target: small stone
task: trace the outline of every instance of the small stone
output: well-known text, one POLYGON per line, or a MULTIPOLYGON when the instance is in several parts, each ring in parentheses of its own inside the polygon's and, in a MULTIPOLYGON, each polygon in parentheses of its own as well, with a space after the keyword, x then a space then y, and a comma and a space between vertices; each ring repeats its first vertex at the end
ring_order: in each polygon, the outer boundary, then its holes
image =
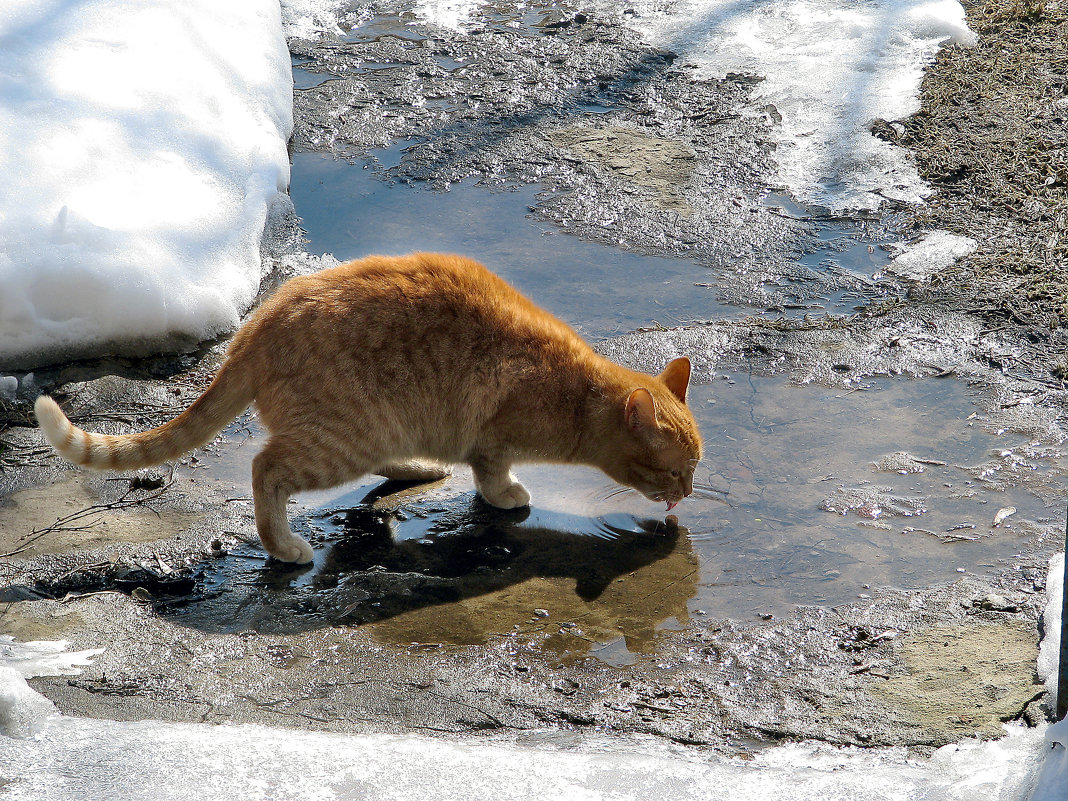
POLYGON ((1005 519, 1016 513, 1016 507, 1006 507, 998 510, 994 517, 992 524, 992 527, 996 528, 1001 526, 1005 519))
POLYGON ((983 597, 978 603, 981 608, 988 611, 1011 612, 1018 612, 1020 606, 997 594, 991 593, 983 597))
POLYGON ((537 608, 533 612, 536 617, 544 618, 548 618, 550 615, 549 611, 545 609, 537 608))

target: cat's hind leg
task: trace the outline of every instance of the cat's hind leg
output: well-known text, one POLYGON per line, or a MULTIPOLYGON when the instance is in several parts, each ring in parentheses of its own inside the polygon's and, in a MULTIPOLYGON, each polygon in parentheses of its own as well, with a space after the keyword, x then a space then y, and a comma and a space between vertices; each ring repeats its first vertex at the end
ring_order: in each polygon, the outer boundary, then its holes
POLYGON ((372 472, 391 480, 421 482, 429 482, 446 478, 451 475, 452 471, 451 467, 437 463, 414 460, 407 460, 402 462, 396 462, 375 468, 372 472))
POLYGON ((287 518, 287 502, 292 495, 303 490, 323 489, 338 485, 349 478, 368 472, 371 465, 362 465, 353 460, 343 472, 329 467, 323 458, 319 458, 308 440, 299 442, 286 436, 272 436, 263 449, 253 460, 253 495, 257 530, 265 550, 272 556, 282 561, 303 564, 313 561, 313 551, 308 542, 292 533, 287 518))
POLYGON ((510 465, 491 458, 479 457, 471 460, 474 480, 479 493, 488 504, 503 509, 510 509, 528 506, 530 502, 530 494, 510 471, 510 465))

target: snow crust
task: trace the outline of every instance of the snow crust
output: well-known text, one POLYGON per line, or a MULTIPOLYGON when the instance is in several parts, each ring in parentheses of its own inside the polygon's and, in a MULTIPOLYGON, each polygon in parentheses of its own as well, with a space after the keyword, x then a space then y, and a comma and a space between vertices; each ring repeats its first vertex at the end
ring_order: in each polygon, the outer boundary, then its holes
POLYGON ((746 761, 674 747, 639 738, 612 741, 584 738, 581 745, 549 742, 541 745, 477 742, 426 736, 345 735, 254 726, 103 721, 65 717, 25 684, 25 676, 67 674, 99 652, 65 653, 65 643, 19 643, 0 637, 0 720, 19 719, 20 727, 0 734, 0 799, 70 801, 75 799, 169 801, 224 799, 310 799, 392 800, 537 801, 670 798, 717 801, 824 801, 828 799, 989 801, 1025 798, 1046 750, 1042 730, 1007 726, 1005 738, 991 742, 968 741, 939 749, 929 760, 910 757, 905 749, 840 748, 818 743, 795 743, 769 749, 746 761))
POLYGON ((721 78, 732 72, 764 78, 755 88, 756 102, 753 112, 768 115, 777 144, 778 178, 800 201, 836 212, 877 207, 885 197, 917 202, 929 193, 902 150, 872 136, 869 129, 873 119, 899 120, 919 110, 918 92, 923 70, 944 43, 971 45, 977 40, 966 24, 962 6, 955 0, 771 0, 747 3, 724 0, 647 0, 626 6, 639 12, 626 18, 654 45, 681 53, 681 63, 696 63, 700 77, 721 78))
POLYGON ((942 231, 926 232, 918 241, 911 244, 897 246, 897 253, 886 268, 886 272, 917 282, 927 281, 931 276, 974 252, 978 243, 973 239, 942 231))
MULTIPOLYGON (((65 641, 36 641, 21 643, 6 635, 0 635, 0 737, 26 737, 39 731, 58 714, 53 704, 28 686, 26 679, 39 676, 58 675, 74 675, 80 672, 80 666, 88 665, 91 658, 103 652, 99 649, 68 653, 65 641)), ((0 768, 0 779, 4 774, 0 768)))
POLYGON ((286 143, 292 128, 292 78, 277 0, 5 0, 0 6, 0 172, 4 177, 0 206, 0 368, 24 367, 109 350, 136 353, 198 341, 233 329, 251 303, 261 279, 260 240, 270 206, 288 186, 289 167, 286 143))
POLYGON ((1046 753, 1032 793, 1028 801, 1063 801, 1068 795, 1068 720, 1063 719, 1047 727, 1045 737, 1046 753))
POLYGON ((281 0, 280 4, 284 33, 287 38, 296 38, 313 39, 328 33, 339 36, 342 32, 338 22, 342 11, 351 5, 351 0, 281 0))
POLYGON ((1064 552, 1056 553, 1050 560, 1046 583, 1047 600, 1043 611, 1042 622, 1044 636, 1040 644, 1037 662, 1037 674, 1044 683, 1051 699, 1055 700, 1057 696, 1057 685, 1061 629, 1062 603, 1064 576, 1064 552))

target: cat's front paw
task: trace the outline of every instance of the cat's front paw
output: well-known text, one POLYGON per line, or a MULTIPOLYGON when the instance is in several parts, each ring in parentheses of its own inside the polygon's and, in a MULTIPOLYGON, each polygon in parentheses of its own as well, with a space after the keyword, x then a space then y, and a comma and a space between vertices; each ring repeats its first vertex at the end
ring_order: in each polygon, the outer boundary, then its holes
POLYGON ((520 482, 513 482, 498 492, 488 493, 482 488, 481 493, 485 501, 496 508, 509 509, 524 507, 530 505, 530 494, 520 482))
POLYGON ((299 564, 306 564, 313 561, 314 553, 309 543, 299 537, 291 536, 289 540, 277 544, 273 547, 268 549, 269 554, 280 561, 299 564))

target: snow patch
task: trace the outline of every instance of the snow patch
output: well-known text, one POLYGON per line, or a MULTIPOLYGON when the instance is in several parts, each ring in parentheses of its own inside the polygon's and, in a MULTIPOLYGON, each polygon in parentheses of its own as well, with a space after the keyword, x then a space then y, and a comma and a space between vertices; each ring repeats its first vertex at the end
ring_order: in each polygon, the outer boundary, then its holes
POLYGON ((1045 757, 1029 801, 1064 801, 1068 784, 1068 720, 1062 720, 1046 728, 1045 742, 1046 748, 1045 757))
POLYGON ((940 749, 929 759, 916 758, 902 748, 843 748, 820 743, 794 743, 760 751, 748 761, 666 745, 649 739, 584 739, 582 745, 493 743, 423 736, 349 735, 242 725, 179 724, 156 721, 124 722, 65 717, 26 684, 26 676, 71 674, 100 651, 65 652, 65 642, 16 643, 11 637, 0 637, 0 719, 6 726, 0 736, 5 798, 68 800, 138 798, 148 801, 225 798, 348 799, 439 799, 551 801, 568 798, 626 801, 655 797, 718 801, 763 801, 768 798, 807 801, 860 798, 888 801, 943 798, 964 801, 1023 799, 1045 750, 1041 730, 1008 725, 1005 738, 991 742, 970 740, 940 749))
POLYGON ((270 203, 289 186, 287 142, 292 126, 291 68, 276 0, 139 0, 23 0, 0 7, 0 170, 5 182, 0 204, 0 367, 27 366, 114 350, 133 354, 184 345, 231 331, 253 300, 261 279, 260 240, 270 203))
POLYGON ((53 704, 30 688, 25 679, 41 676, 62 675, 75 675, 81 672, 79 667, 88 665, 91 658, 102 653, 102 649, 67 653, 67 643, 63 641, 35 641, 21 643, 6 635, 0 635, 0 734, 12 737, 27 737, 41 732, 58 713, 53 704))
POLYGON ((415 7, 415 13, 422 19, 437 27, 459 31, 464 30, 479 19, 477 13, 482 4, 476 0, 419 0, 415 7))
POLYGON ((1057 687, 1060 643, 1062 621, 1061 620, 1065 554, 1061 552, 1050 558, 1046 584, 1047 601, 1042 616, 1044 636, 1040 644, 1037 662, 1037 674, 1044 683, 1051 699, 1055 700, 1057 696, 1057 687))
POLYGON ((886 268, 886 272, 911 281, 922 282, 929 280, 932 275, 974 252, 977 246, 976 241, 970 238, 956 235, 943 231, 931 231, 926 233, 913 244, 897 246, 898 253, 886 268))
MULTIPOLYGON (((637 11, 625 18, 654 45, 682 54, 680 63, 695 63, 702 78, 723 78, 729 73, 751 74, 765 79, 755 87, 756 113, 768 114, 777 143, 778 177, 800 201, 835 212, 875 208, 887 197, 916 203, 930 193, 901 149, 872 136, 869 130, 874 119, 899 120, 919 110, 918 92, 923 71, 944 43, 973 44, 977 39, 967 26, 962 6, 955 0, 771 0, 749 3, 721 0, 645 0, 624 6, 637 11)), ((599 0, 602 8, 617 9, 613 0, 599 0)))
POLYGON ((350 0, 281 0, 281 12, 284 31, 286 38, 316 39, 325 34, 340 36, 343 32, 339 25, 342 10, 351 5, 350 0))

